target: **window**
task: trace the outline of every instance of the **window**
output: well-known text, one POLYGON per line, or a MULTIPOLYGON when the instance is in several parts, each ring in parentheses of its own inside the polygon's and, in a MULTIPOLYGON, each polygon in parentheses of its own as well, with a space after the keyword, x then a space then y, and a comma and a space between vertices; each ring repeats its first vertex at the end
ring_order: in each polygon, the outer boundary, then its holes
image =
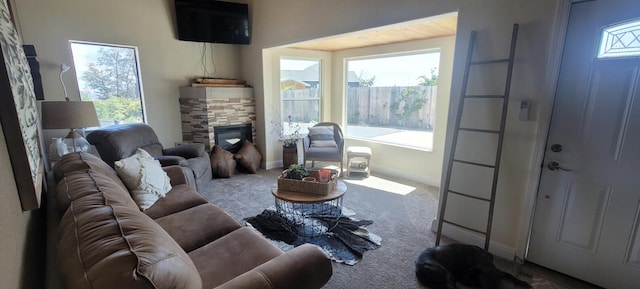
POLYGON ((602 32, 600 47, 598 53, 598 58, 623 57, 640 56, 640 20, 634 18, 634 20, 604 28, 602 32))
POLYGON ((280 58, 280 84, 282 124, 291 122, 294 125, 283 125, 285 135, 291 135, 293 132, 285 130, 300 128, 302 133, 306 133, 306 128, 312 126, 320 120, 321 80, 321 64, 319 60, 305 60, 280 58))
POLYGON ((346 111, 347 116, 346 137, 403 146, 426 150, 433 150, 433 131, 435 115, 435 98, 437 90, 440 51, 429 51, 419 53, 355 59, 347 59, 346 64, 347 68, 346 83, 347 90, 346 111))
POLYGON ((137 47, 74 41, 70 41, 79 90, 81 99, 94 102, 100 125, 105 126, 121 123, 133 123, 145 121, 141 82, 138 58, 137 47))

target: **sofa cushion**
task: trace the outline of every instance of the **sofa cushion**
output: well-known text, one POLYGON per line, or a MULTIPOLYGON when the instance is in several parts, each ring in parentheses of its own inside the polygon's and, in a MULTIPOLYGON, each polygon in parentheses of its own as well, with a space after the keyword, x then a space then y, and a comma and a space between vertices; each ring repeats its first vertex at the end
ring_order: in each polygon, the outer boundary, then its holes
POLYGON ((244 168, 250 173, 255 174, 260 166, 260 164, 262 157, 260 153, 250 141, 245 140, 242 147, 240 149, 233 157, 240 163, 240 165, 244 168))
POLYGON ((116 184, 120 185, 123 189, 127 188, 117 175, 114 169, 108 165, 97 156, 83 152, 77 152, 75 153, 71 153, 64 156, 54 165, 53 172, 55 181, 57 182, 68 174, 73 172, 80 171, 85 172, 90 169, 103 174, 113 180, 116 184))
POLYGON ((175 213, 155 220, 186 252, 192 251, 237 229, 241 228, 241 225, 227 213, 218 207, 212 204, 203 204, 198 206, 175 213), (186 227, 185 224, 191 224, 186 227), (192 221, 197 219, 197 222, 192 221))
POLYGON ((127 158, 115 162, 115 167, 116 171, 129 189, 135 201, 143 212, 156 202, 159 198, 164 197, 171 187, 169 178, 162 168, 159 162, 152 157, 149 153, 142 149, 138 149, 135 154, 127 158))
POLYGON ((89 198, 96 198, 102 200, 111 204, 125 206, 136 209, 138 208, 136 204, 132 199, 128 191, 112 179, 101 172, 91 169, 86 171, 76 171, 68 173, 58 182, 56 187, 57 193, 57 207, 60 217, 67 210, 71 203, 80 199, 85 201, 89 198))
POLYGON ((223 237, 206 245, 188 253, 191 258, 198 269, 203 283, 204 288, 213 288, 226 282, 284 253, 278 248, 252 228, 244 227, 230 233, 223 237))
POLYGON ((212 175, 215 177, 219 177, 226 178, 231 176, 234 174, 236 167, 236 161, 233 154, 217 145, 216 145, 212 151, 211 158, 210 156, 211 161, 212 175))
POLYGON ((171 237, 155 222, 137 209, 110 203, 108 199, 99 197, 109 195, 96 193, 72 201, 69 208, 60 221, 60 238, 59 247, 61 270, 66 277, 67 288, 118 289, 133 288, 198 288, 202 288, 202 282, 195 266, 189 257, 171 237))
POLYGON ((152 206, 148 209, 143 212, 153 219, 159 218, 185 210, 194 207, 208 203, 208 201, 197 192, 191 186, 183 185, 174 186, 166 195, 165 197, 160 199, 152 206))
POLYGON ((142 123, 133 123, 129 124, 122 124, 96 129, 87 135, 87 139, 91 144, 95 146, 101 157, 110 166, 114 166, 115 161, 128 157, 134 154, 138 148, 142 148, 149 152, 152 156, 162 155, 162 146, 152 128, 146 124, 142 123))

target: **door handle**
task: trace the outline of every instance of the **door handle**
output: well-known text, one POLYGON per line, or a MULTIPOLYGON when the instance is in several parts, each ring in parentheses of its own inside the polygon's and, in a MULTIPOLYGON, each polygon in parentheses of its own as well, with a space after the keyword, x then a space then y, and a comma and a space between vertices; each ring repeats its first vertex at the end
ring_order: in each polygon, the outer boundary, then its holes
POLYGON ((559 163, 555 161, 552 161, 547 164, 547 168, 552 171, 560 170, 565 171, 572 171, 569 169, 561 167, 559 163))

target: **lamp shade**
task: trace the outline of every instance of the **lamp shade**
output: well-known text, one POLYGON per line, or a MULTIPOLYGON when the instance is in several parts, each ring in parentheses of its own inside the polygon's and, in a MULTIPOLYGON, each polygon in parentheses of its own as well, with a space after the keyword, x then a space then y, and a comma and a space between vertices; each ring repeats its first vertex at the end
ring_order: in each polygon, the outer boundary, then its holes
POLYGON ((46 101, 41 103, 42 113, 42 124, 44 129, 70 129, 92 127, 99 126, 99 122, 93 102, 87 101, 46 101))

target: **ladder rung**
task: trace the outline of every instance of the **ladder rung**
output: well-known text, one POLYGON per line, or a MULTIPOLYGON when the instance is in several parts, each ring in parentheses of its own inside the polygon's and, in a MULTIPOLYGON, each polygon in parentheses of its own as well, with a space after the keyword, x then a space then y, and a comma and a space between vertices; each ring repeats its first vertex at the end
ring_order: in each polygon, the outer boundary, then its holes
POLYGON ((486 64, 499 63, 509 62, 511 60, 508 58, 504 59, 489 60, 483 61, 476 61, 470 62, 470 65, 486 64))
POLYGON ((445 223, 457 226, 480 234, 486 234, 486 232, 472 228, 459 224, 445 220, 441 220, 445 223))
POLYGON ((465 95, 464 98, 479 98, 483 99, 490 98, 503 98, 506 96, 502 95, 465 95))
POLYGON ((474 132, 489 133, 491 133, 498 134, 502 132, 499 130, 494 130, 482 129, 466 128, 462 128, 462 127, 458 129, 460 130, 474 132))
POLYGON ((495 168, 495 165, 491 165, 479 163, 467 161, 455 159, 452 160, 455 162, 463 163, 465 164, 481 166, 489 168, 495 168))
POLYGON ((479 197, 463 193, 458 192, 451 190, 448 191, 451 193, 453 193, 462 196, 471 198, 482 201, 490 202, 491 200, 491 199, 479 197))

